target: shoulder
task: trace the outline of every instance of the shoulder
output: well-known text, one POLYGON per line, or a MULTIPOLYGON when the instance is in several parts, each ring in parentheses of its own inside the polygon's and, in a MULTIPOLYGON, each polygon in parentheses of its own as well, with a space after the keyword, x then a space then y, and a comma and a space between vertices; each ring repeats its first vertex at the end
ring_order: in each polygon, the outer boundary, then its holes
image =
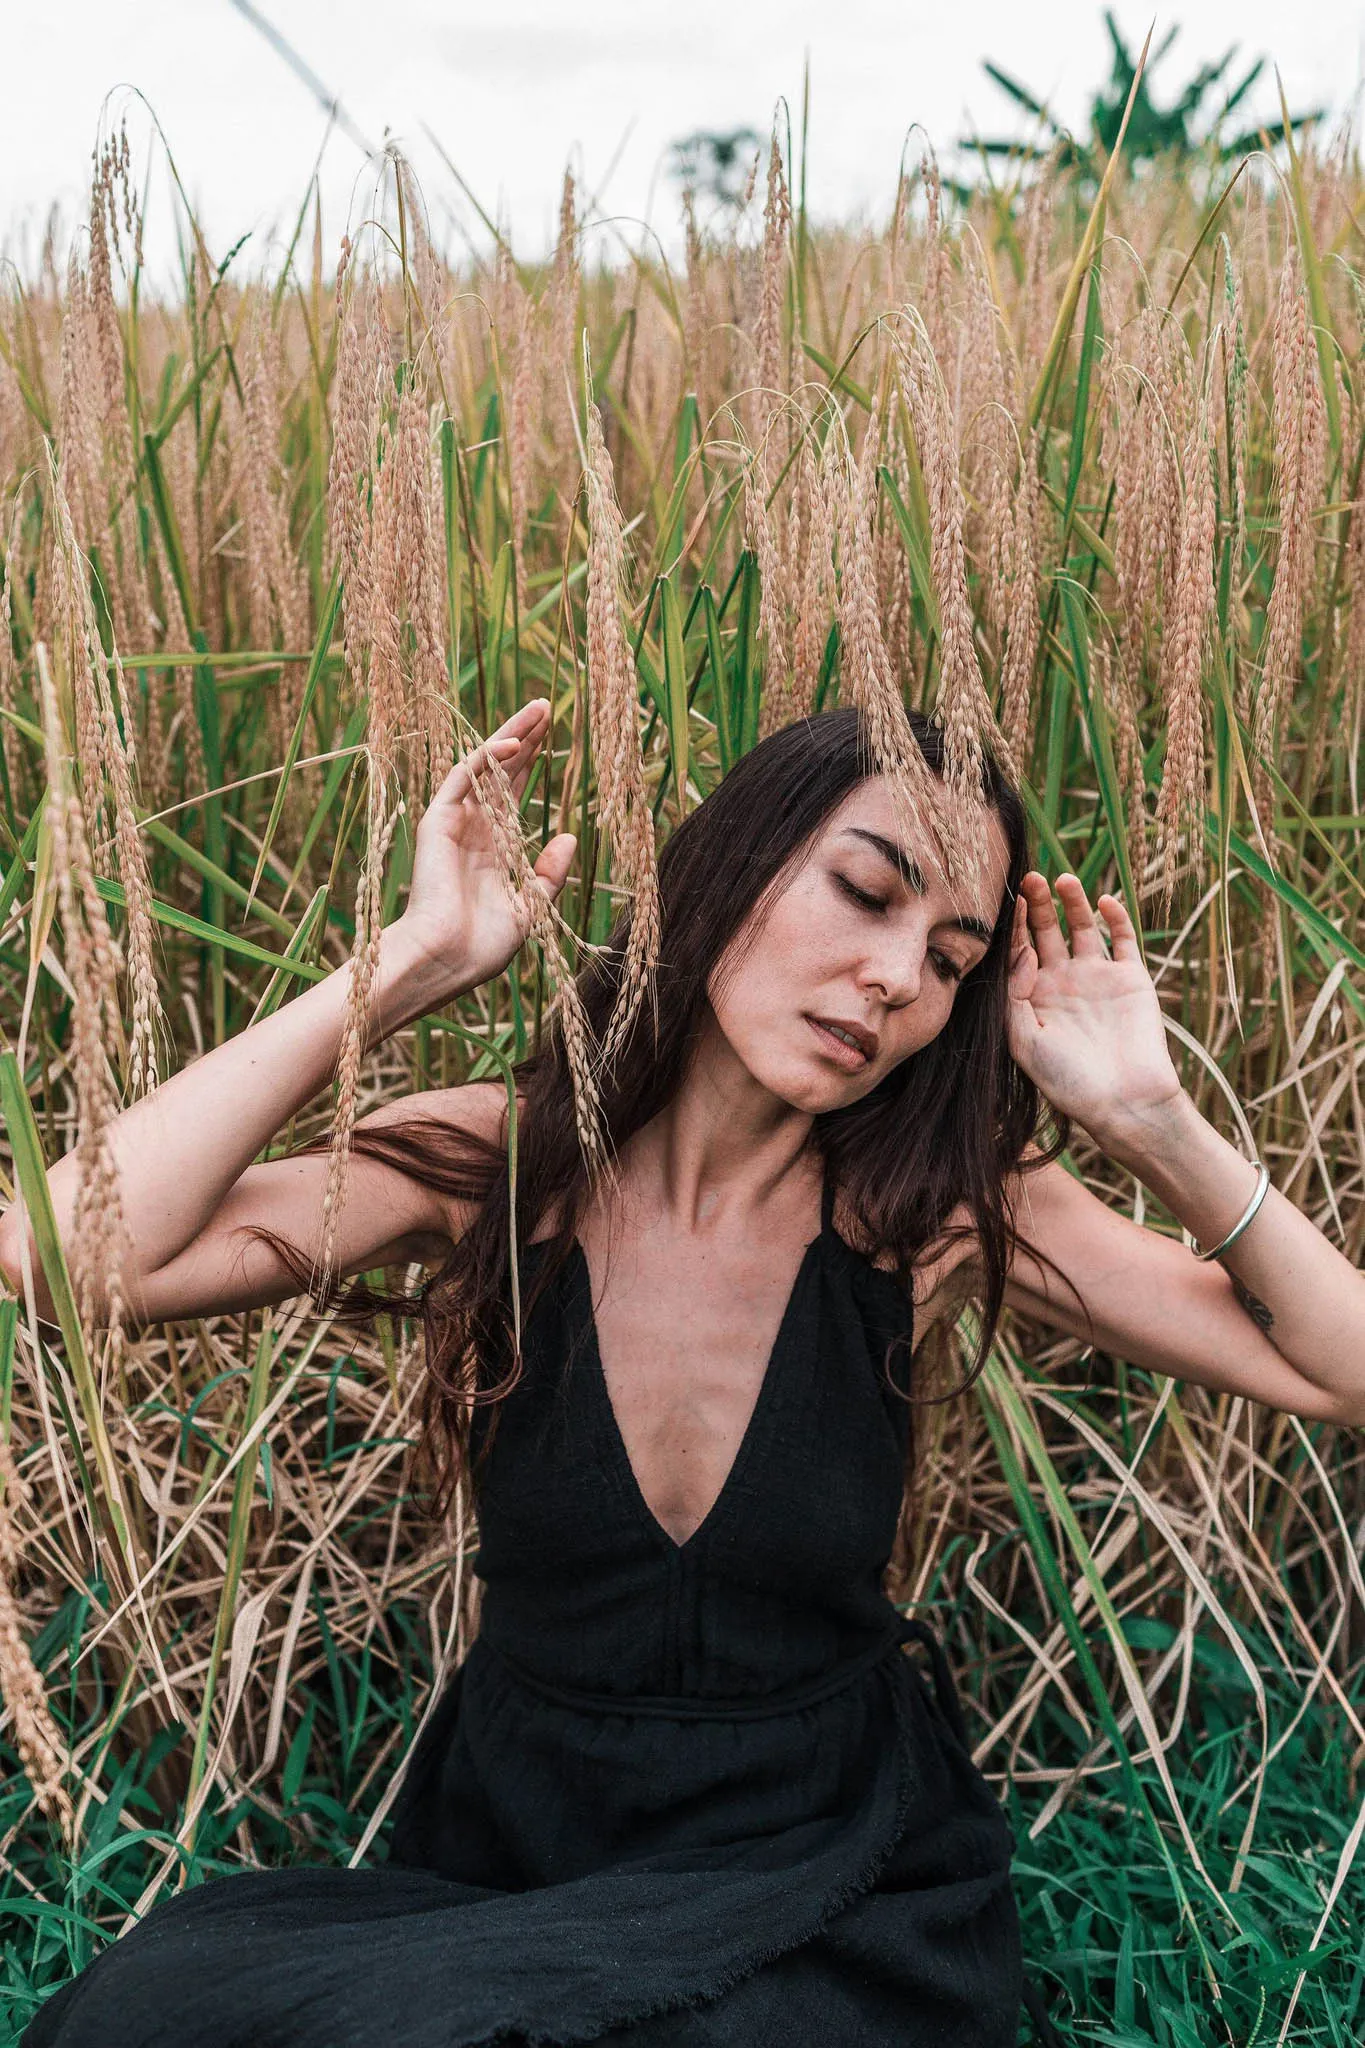
MULTIPOLYGON (((963 1203, 950 1215, 938 1236, 919 1251, 912 1263, 910 1291, 915 1315, 916 1343, 938 1322, 950 1317, 971 1294, 978 1266, 977 1243, 969 1209, 963 1203)), ((866 1265, 903 1285, 900 1268, 893 1254, 884 1248, 876 1252, 867 1244, 856 1217, 841 1197, 836 1195, 832 1222, 836 1233, 866 1265)))
MULTIPOLYGON (((937 1236, 922 1247, 913 1264, 917 1331, 923 1336, 937 1324, 951 1321, 982 1284, 984 1273, 980 1242, 971 1208, 963 1201, 950 1212, 937 1236)), ((1057 1161, 1046 1162, 1040 1146, 1029 1144, 1018 1169, 1007 1176, 1004 1190, 1008 1212, 1025 1231, 1037 1219, 1040 1209, 1051 1209, 1066 1195, 1058 1182, 1071 1186, 1071 1178, 1057 1161)))
MULTIPOLYGON (((481 1081, 440 1089, 416 1091, 391 1099, 357 1120, 357 1127, 372 1130, 396 1129, 404 1126, 459 1130, 494 1144, 506 1144, 508 1099, 506 1086, 500 1081, 481 1081)), ((519 1109, 524 1098, 518 1095, 519 1109)))
MULTIPOLYGON (((485 1150, 506 1151, 508 1132, 508 1093, 503 1081, 473 1082, 448 1088, 417 1091, 390 1100, 357 1120, 356 1130, 382 1136, 391 1132, 402 1152, 388 1163, 426 1183, 439 1213, 435 1226, 452 1241, 466 1230, 477 1211, 477 1204, 439 1184, 453 1168, 476 1162, 485 1150), (475 1142, 462 1157, 459 1149, 441 1146, 446 1134, 466 1136, 475 1142)), ((524 1106, 524 1098, 518 1093, 518 1110, 524 1106)))

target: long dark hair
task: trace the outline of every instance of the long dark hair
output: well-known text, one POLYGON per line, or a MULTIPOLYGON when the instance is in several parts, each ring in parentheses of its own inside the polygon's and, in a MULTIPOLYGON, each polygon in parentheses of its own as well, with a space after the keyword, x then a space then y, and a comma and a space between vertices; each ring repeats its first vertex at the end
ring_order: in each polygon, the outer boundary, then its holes
MULTIPOLYGON (((889 1265, 910 1292, 913 1261, 931 1241, 974 1236, 979 1256, 980 1336, 964 1385, 984 1366, 1001 1310, 1015 1233, 1007 1177, 1056 1157, 1068 1138, 1061 1120, 1026 1163, 1040 1121, 1041 1097, 1008 1053, 1006 1030, 1008 956, 1014 900, 1030 859, 1026 819, 1019 798, 987 755, 982 791, 1001 821, 1009 851, 1006 891, 989 948, 958 988, 945 1029, 856 1103, 815 1116, 813 1138, 863 1254, 889 1265), (948 1220, 961 1204, 969 1220, 951 1229, 948 1220)), ((617 1151, 677 1093, 704 1014, 710 976, 751 912, 811 843, 823 822, 875 768, 861 712, 841 708, 793 722, 753 747, 671 835, 658 858, 662 922, 656 1005, 644 1004, 602 1090, 603 1123, 609 1150, 617 1151)), ((474 1410, 505 1397, 521 1374, 512 1313, 506 1118, 500 1142, 417 1113, 400 1121, 354 1133, 355 1149, 425 1179, 458 1200, 478 1204, 474 1219, 415 1297, 351 1288, 333 1311, 358 1320, 383 1311, 421 1315, 426 1353, 421 1452, 439 1514, 462 1479, 476 1480, 471 1453, 474 1410)), ((519 1103, 515 1222, 519 1246, 553 1213, 558 1228, 540 1252, 525 1316, 570 1253, 588 1184, 575 1123, 571 1075, 561 1033, 552 1019, 541 1049, 512 1069, 519 1103)), ((612 1010, 630 921, 628 906, 577 979, 589 1021, 600 1041, 612 1010)), ((912 712, 910 725, 930 770, 942 774, 940 727, 912 712)))

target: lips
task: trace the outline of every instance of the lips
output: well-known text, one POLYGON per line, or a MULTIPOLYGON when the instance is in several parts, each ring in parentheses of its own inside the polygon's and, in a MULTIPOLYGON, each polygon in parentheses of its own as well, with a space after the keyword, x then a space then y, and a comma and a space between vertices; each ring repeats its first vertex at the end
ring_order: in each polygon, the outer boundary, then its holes
POLYGON ((867 1066, 875 1056, 878 1048, 878 1037, 864 1025, 853 1020, 807 1016, 806 1020, 829 1055, 835 1058, 851 1072, 867 1066))

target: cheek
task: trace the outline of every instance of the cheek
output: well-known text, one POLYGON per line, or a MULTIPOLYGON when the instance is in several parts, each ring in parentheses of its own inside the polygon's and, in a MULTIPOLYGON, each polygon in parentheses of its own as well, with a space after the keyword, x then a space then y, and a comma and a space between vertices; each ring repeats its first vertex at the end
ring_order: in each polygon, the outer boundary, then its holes
POLYGON ((814 906, 798 885, 785 893, 719 991, 713 983, 708 993, 717 1018, 732 1039, 749 1041, 802 1006, 802 992, 818 975, 818 962, 823 956, 821 934, 814 906))

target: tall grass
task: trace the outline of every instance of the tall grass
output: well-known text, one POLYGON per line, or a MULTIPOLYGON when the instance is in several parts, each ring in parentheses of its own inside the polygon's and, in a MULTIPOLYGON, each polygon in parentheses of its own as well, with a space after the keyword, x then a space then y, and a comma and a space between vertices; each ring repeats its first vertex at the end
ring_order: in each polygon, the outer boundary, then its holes
MULTIPOLYGON (((1360 243, 1365 180, 1351 148, 1085 182, 1051 164, 950 202, 930 164, 902 179, 880 228, 817 227, 774 157, 765 194, 724 225, 687 215, 683 261, 585 216, 568 180, 552 259, 442 254, 407 166, 386 161, 371 216, 335 254, 310 194, 278 271, 250 277, 181 211, 181 290, 148 291, 128 151, 118 137, 98 158, 88 232, 9 285, 0 314, 0 1103, 8 1139, 0 1193, 24 1189, 62 1328, 0 1303, 0 1862, 10 2023, 166 1889, 239 1864, 365 1854, 426 1702, 477 1626, 469 1518, 427 1526, 405 1468, 420 1364, 413 1327, 344 1334, 304 1303, 130 1335, 86 1312, 118 1231, 104 1132, 122 1101, 352 957, 360 994, 377 930, 401 905, 422 798, 460 746, 534 693, 553 701, 553 745, 523 805, 528 832, 571 826, 582 851, 562 912, 503 977, 360 1059, 271 1148, 333 1130, 337 1201, 351 1119, 385 1097, 502 1072, 537 1039, 582 941, 601 941, 623 890, 649 905, 653 844, 774 724, 854 696, 896 760, 898 701, 938 711, 963 762, 998 724, 1019 768, 1043 866, 1122 893, 1140 921, 1192 1094, 1357 1261, 1365 1232, 1362 680, 1365 676, 1365 370, 1360 243), (86 1167, 80 1227, 65 1256, 43 1202, 42 1165, 76 1145, 86 1167)), ((1166 1383, 1013 1318, 972 1394, 941 1408, 924 1456, 913 1599, 944 1633, 973 1709, 978 1758, 1012 1804, 1028 1944, 1068 2039, 1125 2044, 1356 2042, 1364 2029, 1365 1475, 1354 1436, 1166 1383)), ((1078 1141, 1069 1163, 1115 1207, 1168 1230, 1135 1184, 1078 1141)), ((591 1047, 579 1052, 589 1132, 591 1047)))

